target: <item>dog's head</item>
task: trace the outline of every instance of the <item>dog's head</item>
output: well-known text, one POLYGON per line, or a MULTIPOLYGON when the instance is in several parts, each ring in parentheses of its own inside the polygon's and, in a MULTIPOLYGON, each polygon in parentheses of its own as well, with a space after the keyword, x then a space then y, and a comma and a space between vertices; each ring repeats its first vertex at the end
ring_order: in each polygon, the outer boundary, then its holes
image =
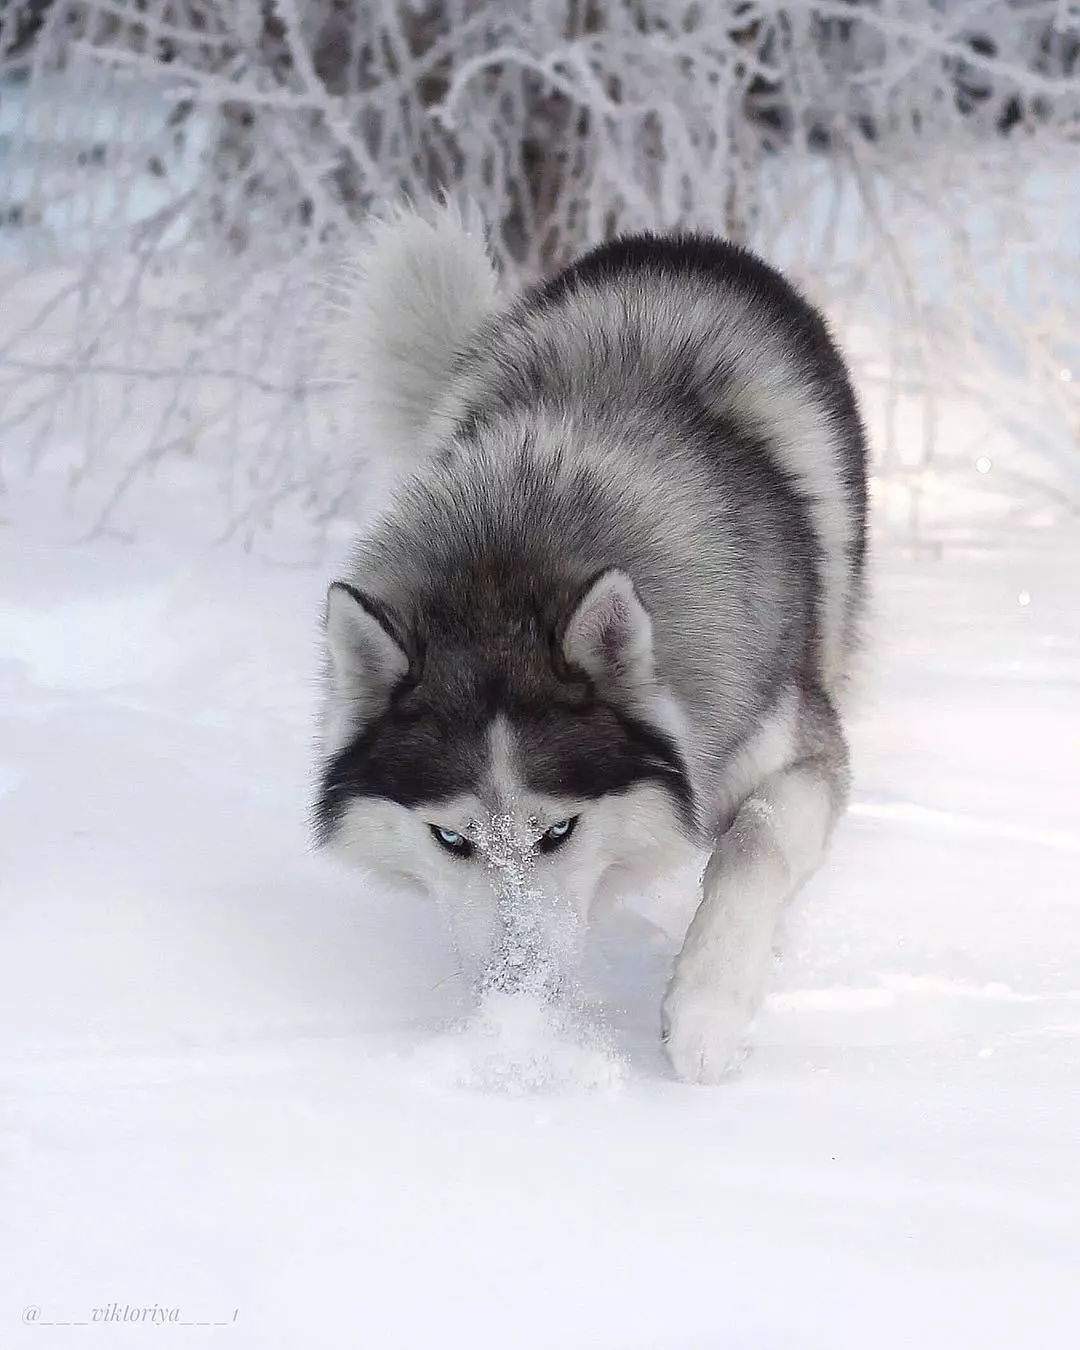
POLYGON ((443 902, 464 957, 488 963, 521 939, 521 920, 539 942, 578 931, 605 874, 634 866, 686 839, 692 831, 692 796, 674 707, 656 679, 652 622, 627 574, 611 569, 588 581, 557 614, 524 601, 512 622, 479 622, 468 606, 455 615, 419 602, 407 614, 352 584, 334 583, 327 602, 328 686, 324 726, 324 758, 316 813, 319 837, 361 867, 410 879, 443 902))

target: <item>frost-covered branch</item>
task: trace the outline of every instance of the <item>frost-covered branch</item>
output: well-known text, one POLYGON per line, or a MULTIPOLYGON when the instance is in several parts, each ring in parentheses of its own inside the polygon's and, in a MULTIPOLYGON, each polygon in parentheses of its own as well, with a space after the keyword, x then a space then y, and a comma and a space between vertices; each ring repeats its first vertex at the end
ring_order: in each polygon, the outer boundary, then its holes
POLYGON ((393 196, 443 190, 477 200, 490 224, 492 247, 511 276, 534 277, 611 232, 645 227, 704 226, 746 241, 794 272, 843 329, 884 428, 882 469, 919 490, 931 476, 970 470, 972 437, 953 435, 938 409, 977 386, 983 439, 1022 423, 1038 452, 1009 468, 1012 482, 1043 483, 1047 499, 1078 493, 1080 279, 1072 242, 1080 233, 1080 6, 1075 0, 866 0, 272 0, 10 0, 0 11, 0 386, 0 466, 10 487, 56 449, 99 511, 124 512, 126 492, 171 455, 218 465, 227 527, 262 528, 289 502, 320 523, 346 509, 363 453, 335 423, 317 338, 322 279, 365 215, 393 196))

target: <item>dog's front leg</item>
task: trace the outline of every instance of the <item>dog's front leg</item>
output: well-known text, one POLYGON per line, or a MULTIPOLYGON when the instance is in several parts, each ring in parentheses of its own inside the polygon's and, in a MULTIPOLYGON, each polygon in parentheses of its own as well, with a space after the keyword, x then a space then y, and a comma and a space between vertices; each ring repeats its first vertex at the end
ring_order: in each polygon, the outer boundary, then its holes
POLYGON ((720 839, 705 870, 701 902, 688 931, 663 1006, 663 1033, 671 1063, 680 1079, 715 1083, 742 1058, 741 1040, 763 994, 770 965, 775 928, 782 905, 820 863, 832 826, 846 803, 848 780, 846 745, 832 709, 823 699, 811 722, 813 737, 803 736, 809 752, 790 767, 769 776, 743 802, 730 829, 720 839))

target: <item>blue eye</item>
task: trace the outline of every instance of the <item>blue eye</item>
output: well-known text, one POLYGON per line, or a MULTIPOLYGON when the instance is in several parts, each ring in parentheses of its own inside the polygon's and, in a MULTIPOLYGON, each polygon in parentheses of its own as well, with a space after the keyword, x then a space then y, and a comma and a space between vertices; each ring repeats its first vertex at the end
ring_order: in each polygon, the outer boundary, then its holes
POLYGON ((556 849, 568 839, 574 831, 579 817, 573 817, 560 821, 553 825, 543 834, 538 842, 538 846, 541 852, 550 852, 556 849))
POLYGON ((467 858, 473 854, 473 843, 467 838, 458 832, 431 824, 429 828, 434 838, 444 849, 458 857, 467 858))

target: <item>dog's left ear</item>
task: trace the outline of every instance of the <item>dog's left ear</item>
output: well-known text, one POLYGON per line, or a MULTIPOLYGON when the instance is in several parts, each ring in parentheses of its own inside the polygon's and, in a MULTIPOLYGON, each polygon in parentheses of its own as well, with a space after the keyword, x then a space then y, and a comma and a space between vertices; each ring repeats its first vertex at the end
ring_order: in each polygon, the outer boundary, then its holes
POLYGON ((638 597, 630 577, 617 568, 602 573, 590 583, 572 611, 563 636, 563 653, 568 663, 585 671, 601 689, 629 694, 650 686, 654 679, 653 627, 650 616, 638 597))
POLYGON ((354 723, 361 724, 382 711, 394 690, 408 674, 410 662, 399 637, 399 623, 387 607, 348 584, 336 581, 329 589, 327 598, 326 629, 331 689, 339 708, 347 708, 354 723))

